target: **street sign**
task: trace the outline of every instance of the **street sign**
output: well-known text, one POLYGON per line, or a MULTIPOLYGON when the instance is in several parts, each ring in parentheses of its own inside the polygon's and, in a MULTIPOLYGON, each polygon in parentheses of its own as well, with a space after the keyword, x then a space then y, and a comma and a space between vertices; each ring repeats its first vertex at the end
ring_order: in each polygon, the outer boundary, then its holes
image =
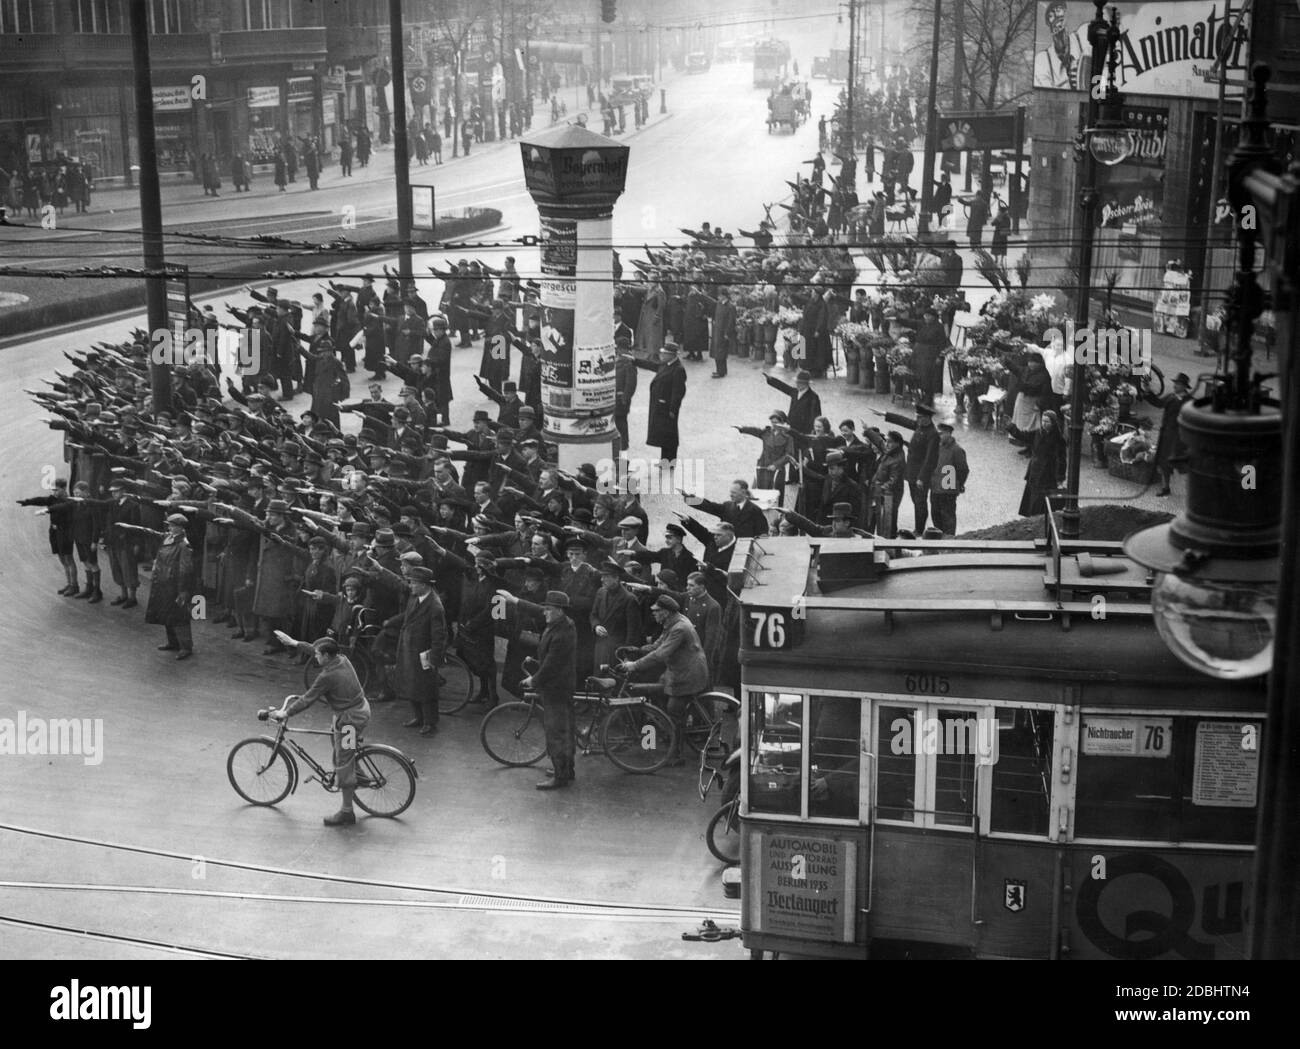
POLYGON ((184 330, 189 326, 190 310, 188 266, 173 265, 168 267, 170 274, 165 282, 168 328, 184 330))
POLYGON ((435 192, 433 186, 425 185, 411 185, 412 209, 412 228, 434 232, 436 224, 435 213, 435 192))
POLYGON ((965 151, 979 151, 987 149, 1007 149, 1020 148, 1016 136, 1016 112, 1004 113, 974 112, 953 112, 940 114, 938 122, 941 139, 940 148, 944 150, 965 151))

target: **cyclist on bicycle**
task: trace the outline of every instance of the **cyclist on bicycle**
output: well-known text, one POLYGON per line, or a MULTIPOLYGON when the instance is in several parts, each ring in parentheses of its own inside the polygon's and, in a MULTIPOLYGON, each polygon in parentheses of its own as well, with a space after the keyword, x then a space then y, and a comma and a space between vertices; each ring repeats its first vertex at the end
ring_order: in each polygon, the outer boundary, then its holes
POLYGON ((671 766, 683 764, 679 749, 686 730, 686 710, 692 698, 709 688, 709 669, 698 635, 674 598, 662 594, 652 605, 652 616, 662 628, 661 637, 653 644, 641 647, 642 658, 621 663, 620 670, 629 673, 660 667, 664 668, 662 679, 668 701, 667 712, 677 729, 668 762, 671 766))
POLYGON ((340 654, 338 642, 331 638, 322 638, 313 643, 299 641, 277 630, 275 636, 286 648, 310 651, 321 666, 321 672, 305 694, 287 696, 280 709, 269 711, 270 718, 279 722, 323 699, 334 713, 331 729, 333 743, 336 784, 340 790, 342 801, 340 810, 322 821, 327 827, 350 825, 356 822, 353 805, 356 783, 356 749, 372 712, 351 662, 340 654))

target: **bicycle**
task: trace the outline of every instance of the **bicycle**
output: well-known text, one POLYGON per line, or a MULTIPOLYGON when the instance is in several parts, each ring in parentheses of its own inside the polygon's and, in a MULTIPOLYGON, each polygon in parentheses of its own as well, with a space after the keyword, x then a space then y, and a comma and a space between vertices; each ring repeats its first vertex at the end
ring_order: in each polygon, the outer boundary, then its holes
MULTIPOLYGON (((683 741, 694 754, 700 754, 715 726, 729 712, 739 711, 739 700, 727 693, 716 691, 709 691, 692 697, 688 702, 683 713, 683 741)), ((616 649, 616 657, 621 660, 631 660, 641 655, 641 649, 633 646, 622 646, 616 649)), ((665 691, 662 684, 653 683, 646 685, 635 685, 634 688, 644 688, 645 694, 655 697, 662 697, 665 691)), ((613 685, 611 681, 605 679, 606 685, 613 685)))
MULTIPOLYGON (((611 677, 587 677, 587 691, 575 694, 575 720, 587 722, 577 730, 577 740, 584 757, 599 747, 616 767, 633 774, 650 774, 666 766, 674 749, 676 730, 671 719, 650 701, 650 695, 662 691, 662 685, 630 684, 628 677, 605 665, 601 668, 611 677)), ((532 766, 547 754, 542 704, 536 691, 527 691, 523 701, 501 704, 486 714, 480 728, 480 741, 490 757, 508 767, 532 766)))
POLYGON ((699 791, 702 803, 715 784, 721 784, 723 804, 713 815, 706 827, 705 836, 707 847, 714 857, 730 866, 739 864, 741 852, 739 813, 740 794, 739 701, 733 699, 734 706, 723 712, 710 732, 704 747, 700 751, 699 791), (734 727, 734 733, 728 739, 728 729, 734 727))
MULTIPOLYGON (((455 714, 470 703, 475 694, 476 677, 459 656, 448 651, 439 670, 438 710, 440 714, 455 714)), ((393 663, 381 663, 371 649, 373 638, 379 634, 379 627, 365 629, 351 644, 341 644, 339 653, 350 658, 362 688, 366 689, 372 676, 377 677, 376 668, 392 667, 393 663)), ((304 684, 309 688, 319 673, 320 667, 314 659, 304 665, 304 684)))
MULTIPOLYGON (((297 759, 304 761, 312 771, 307 781, 317 780, 327 792, 336 792, 336 768, 328 769, 288 735, 292 733, 331 736, 331 731, 290 728, 287 719, 280 722, 275 738, 260 736, 242 740, 231 749, 227 762, 228 777, 233 788, 246 801, 255 806, 273 807, 296 790, 301 779, 297 759)), ((359 737, 356 753, 356 804, 370 815, 389 818, 398 816, 410 806, 414 798, 418 773, 412 760, 396 748, 385 744, 361 744, 359 737)), ((267 721, 271 710, 265 709, 257 711, 258 721, 267 721)))
MULTIPOLYGON (((381 629, 379 624, 367 621, 375 615, 371 609, 356 606, 352 612, 350 627, 346 631, 346 640, 339 640, 340 654, 347 657, 351 663, 362 688, 366 688, 374 672, 375 658, 372 652, 374 641, 381 629)), ((309 657, 303 666, 304 687, 309 689, 322 669, 316 660, 309 657)))

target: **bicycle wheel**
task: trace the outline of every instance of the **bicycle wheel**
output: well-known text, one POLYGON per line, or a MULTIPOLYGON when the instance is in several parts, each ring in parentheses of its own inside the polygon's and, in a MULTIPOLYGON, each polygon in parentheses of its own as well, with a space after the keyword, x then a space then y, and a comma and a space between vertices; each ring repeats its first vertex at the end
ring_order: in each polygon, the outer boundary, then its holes
POLYGON ((259 806, 275 806, 290 793, 295 778, 291 760, 284 748, 276 751, 271 741, 259 737, 244 740, 234 746, 228 755, 227 772, 231 785, 241 797, 251 804, 259 806))
POLYGON ((409 760, 391 747, 370 745, 361 747, 356 755, 357 777, 355 801, 363 810, 372 815, 392 818, 404 812, 412 803, 415 793, 415 775, 409 760))
POLYGON ((455 714, 466 706, 474 695, 475 677, 464 662, 458 656, 448 654, 439 669, 438 708, 440 714, 455 714))
POLYGON ((734 718, 739 705, 734 698, 724 693, 710 692, 692 698, 685 711, 685 726, 684 741, 694 754, 700 754, 709 742, 711 735, 728 713, 734 718))
POLYGON ((733 800, 720 808, 712 817, 706 829, 706 842, 710 852, 720 861, 730 866, 740 864, 741 843, 739 822, 736 818, 737 801, 733 800))
POLYGON ((546 753, 546 740, 541 708, 539 704, 520 702, 500 704, 486 714, 480 728, 480 741, 490 757, 507 767, 526 767, 539 761, 546 753))
POLYGON ((666 765, 671 754, 674 740, 674 727, 668 716, 649 703, 619 705, 613 708, 603 724, 602 739, 605 755, 617 766, 630 773, 643 774, 655 772, 666 765))

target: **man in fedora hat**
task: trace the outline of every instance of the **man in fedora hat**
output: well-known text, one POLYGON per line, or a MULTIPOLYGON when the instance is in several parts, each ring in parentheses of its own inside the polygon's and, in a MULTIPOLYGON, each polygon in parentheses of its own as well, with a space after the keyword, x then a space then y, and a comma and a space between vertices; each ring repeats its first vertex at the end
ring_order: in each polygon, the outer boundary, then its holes
POLYGON ((820 397, 811 387, 811 375, 808 371, 800 369, 796 374, 793 387, 772 375, 764 375, 766 384, 791 398, 786 413, 786 422, 790 430, 797 433, 812 433, 814 421, 822 414, 820 397))
POLYGON ((649 409, 647 445, 661 449, 661 468, 677 460, 680 439, 679 416, 687 385, 686 370, 681 362, 677 344, 670 341, 663 344, 659 351, 658 364, 637 358, 635 365, 656 372, 649 388, 649 409))
POLYGON ((188 520, 183 514, 173 513, 166 518, 167 533, 160 544, 152 569, 150 593, 145 616, 146 623, 165 626, 166 643, 159 647, 159 651, 177 651, 176 660, 187 660, 193 653, 190 600, 194 585, 194 557, 186 538, 188 520))
POLYGON ((829 524, 821 525, 791 510, 785 509, 780 511, 802 534, 832 538, 849 538, 866 537, 870 534, 862 529, 855 527, 856 513, 854 506, 846 501, 833 504, 829 524))
POLYGON ((405 569, 406 583, 411 595, 403 612, 386 624, 400 627, 395 666, 391 673, 397 696, 411 703, 413 715, 403 726, 409 728, 418 727, 422 736, 432 736, 438 732, 438 698, 439 668, 443 662, 447 641, 446 619, 442 603, 433 588, 434 572, 428 567, 419 565, 405 569))
POLYGON ((1178 416, 1184 404, 1192 399, 1192 384, 1187 374, 1181 371, 1173 379, 1173 391, 1162 398, 1155 395, 1144 382, 1143 396, 1152 406, 1162 409, 1161 421, 1155 456, 1155 463, 1161 477, 1161 486, 1156 492, 1156 496, 1167 496, 1171 494, 1170 482, 1175 468, 1181 468, 1187 457, 1187 449, 1181 438, 1178 422, 1178 416))
MULTIPOLYGON (((569 597, 562 591, 548 591, 541 607, 546 625, 538 644, 537 669, 520 683, 520 688, 537 690, 542 703, 548 754, 553 766, 553 777, 536 784, 536 790, 548 790, 566 787, 574 780, 574 762, 576 747, 573 703, 576 657, 576 634, 574 626, 566 613, 569 606, 569 597)), ((511 603, 526 604, 508 591, 498 590, 496 595, 511 603)))
POLYGON ((957 498, 965 492, 965 485, 969 475, 969 468, 965 451, 955 440, 953 422, 946 419, 936 425, 939 436, 935 465, 929 480, 931 514, 934 524, 943 535, 952 536, 957 533, 957 498))

